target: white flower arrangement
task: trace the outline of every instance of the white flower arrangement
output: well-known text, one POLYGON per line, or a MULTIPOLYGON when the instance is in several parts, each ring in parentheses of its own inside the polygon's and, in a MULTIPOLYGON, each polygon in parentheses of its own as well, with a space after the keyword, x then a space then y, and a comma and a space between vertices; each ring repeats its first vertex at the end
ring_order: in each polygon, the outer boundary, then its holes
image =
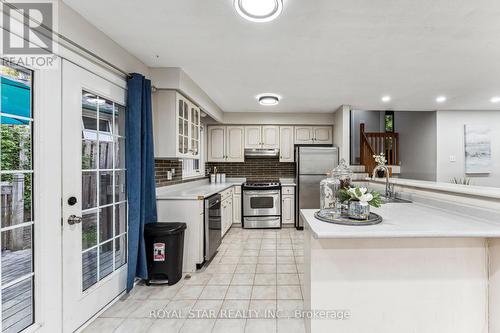
POLYGON ((387 161, 385 157, 385 155, 386 154, 382 153, 378 155, 373 155, 373 157, 378 165, 384 165, 388 162, 387 161))
POLYGON ((360 187, 362 188, 350 188, 348 191, 351 195, 353 199, 357 199, 360 203, 361 206, 367 206, 372 199, 373 201, 373 196, 371 193, 367 193, 368 189, 364 187, 360 187))

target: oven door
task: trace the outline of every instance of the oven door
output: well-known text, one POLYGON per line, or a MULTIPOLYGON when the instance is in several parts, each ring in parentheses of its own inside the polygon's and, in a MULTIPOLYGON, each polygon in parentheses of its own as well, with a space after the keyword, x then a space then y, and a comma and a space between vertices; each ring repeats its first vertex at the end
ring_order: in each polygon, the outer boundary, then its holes
POLYGON ((280 192, 279 190, 243 190, 243 216, 277 216, 281 215, 280 192))

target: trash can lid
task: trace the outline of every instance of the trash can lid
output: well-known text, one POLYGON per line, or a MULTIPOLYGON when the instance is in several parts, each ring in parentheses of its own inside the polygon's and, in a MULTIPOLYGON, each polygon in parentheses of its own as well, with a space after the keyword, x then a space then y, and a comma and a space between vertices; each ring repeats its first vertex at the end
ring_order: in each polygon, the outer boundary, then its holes
POLYGON ((146 224, 144 228, 144 233, 148 235, 170 235, 177 234, 184 231, 187 227, 186 223, 176 222, 170 223, 166 223, 156 222, 158 223, 154 223, 146 224))

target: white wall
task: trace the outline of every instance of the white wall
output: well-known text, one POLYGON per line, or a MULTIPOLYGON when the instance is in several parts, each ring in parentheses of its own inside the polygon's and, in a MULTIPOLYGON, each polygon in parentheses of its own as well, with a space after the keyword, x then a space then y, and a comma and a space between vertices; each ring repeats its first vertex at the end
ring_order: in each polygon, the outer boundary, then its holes
POLYGON ((334 116, 334 144, 338 146, 340 151, 340 158, 345 160, 348 164, 350 160, 350 106, 346 105, 342 105, 340 108, 335 111, 334 116))
POLYGON ((313 125, 332 125, 334 122, 334 117, 332 113, 294 113, 248 112, 243 113, 237 112, 225 112, 224 114, 223 123, 228 124, 255 124, 288 125, 298 125, 302 124, 313 125))
POLYGON ((474 185, 500 187, 500 111, 437 111, 437 181, 449 182, 454 177, 467 177, 471 178, 474 185), (491 127, 492 171, 490 174, 478 175, 465 175, 464 124, 473 125, 488 125, 491 127), (456 162, 450 162, 450 156, 456 156, 456 162))
POLYGON ((401 166, 401 172, 399 176, 401 178, 413 179, 431 181, 436 181, 436 159, 437 153, 436 116, 436 112, 398 111, 395 114, 395 132, 398 132, 400 140, 399 147, 401 166))

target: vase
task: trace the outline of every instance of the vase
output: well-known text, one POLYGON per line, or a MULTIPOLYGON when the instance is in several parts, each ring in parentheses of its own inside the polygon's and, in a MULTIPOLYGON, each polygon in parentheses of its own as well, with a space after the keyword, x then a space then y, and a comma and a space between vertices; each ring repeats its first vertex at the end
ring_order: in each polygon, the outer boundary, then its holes
POLYGON ((368 220, 370 213, 370 206, 368 205, 364 206, 358 201, 350 201, 349 203, 348 210, 348 214, 349 218, 359 220, 368 220))

